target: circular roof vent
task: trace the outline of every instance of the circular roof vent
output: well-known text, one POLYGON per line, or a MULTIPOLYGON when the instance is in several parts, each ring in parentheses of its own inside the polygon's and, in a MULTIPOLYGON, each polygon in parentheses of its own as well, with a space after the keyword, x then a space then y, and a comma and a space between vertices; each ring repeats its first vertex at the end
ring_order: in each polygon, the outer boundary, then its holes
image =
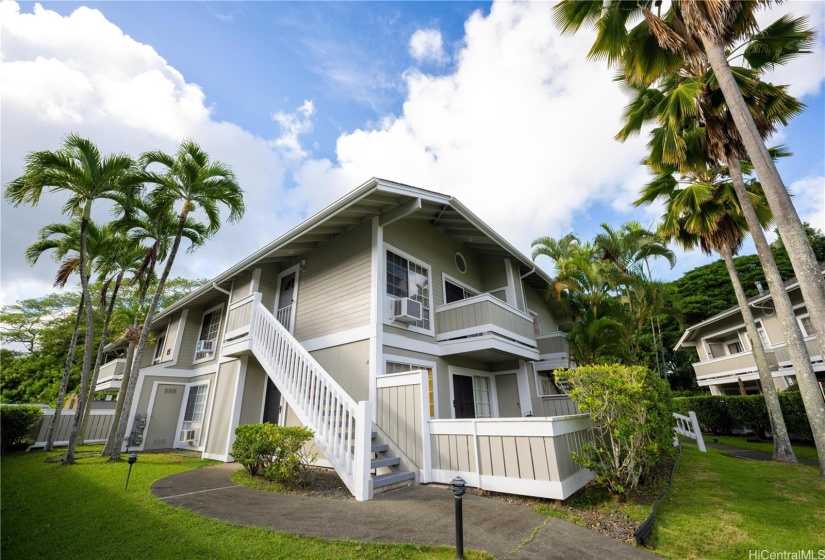
POLYGON ((467 264, 465 259, 461 253, 455 253, 455 263, 458 270, 462 273, 466 273, 467 269, 467 264))

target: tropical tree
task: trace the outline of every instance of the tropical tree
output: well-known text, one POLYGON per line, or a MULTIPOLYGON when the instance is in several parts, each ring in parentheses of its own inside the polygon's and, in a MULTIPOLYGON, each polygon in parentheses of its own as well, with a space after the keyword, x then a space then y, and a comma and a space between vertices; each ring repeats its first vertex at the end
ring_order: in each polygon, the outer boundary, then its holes
POLYGON ((62 210, 69 215, 80 214, 81 223, 80 236, 79 267, 83 302, 86 318, 86 340, 81 378, 81 387, 78 413, 74 418, 67 451, 63 463, 68 464, 74 463, 74 452, 84 403, 84 397, 87 393, 91 366, 94 319, 89 290, 89 275, 86 264, 87 254, 87 232, 94 203, 104 199, 112 200, 116 211, 127 211, 141 187, 140 181, 133 172, 134 162, 130 157, 122 154, 103 157, 97 147, 90 141, 75 134, 70 134, 64 140, 62 150, 32 152, 26 158, 26 165, 24 174, 7 185, 5 196, 15 206, 22 204, 37 205, 44 190, 66 193, 68 198, 62 210))
MULTIPOLYGON (((733 257, 739 250, 745 238, 747 227, 730 181, 719 168, 706 167, 706 170, 697 170, 683 188, 672 174, 661 174, 644 188, 642 195, 636 204, 650 203, 661 198, 665 204, 665 214, 659 229, 660 233, 677 242, 687 251, 699 246, 707 255, 717 251, 723 258, 730 276, 750 339, 774 438, 774 460, 786 462, 796 462, 787 431, 770 369, 761 339, 758 334, 753 316, 733 262, 733 257)), ((770 212, 754 185, 751 200, 760 211, 759 222, 765 225, 770 220, 770 212)))
MULTIPOLYGON (((117 227, 129 232, 129 237, 132 242, 140 245, 141 258, 140 264, 131 281, 133 285, 137 282, 137 303, 132 312, 132 326, 122 335, 128 344, 124 370, 112 425, 102 455, 107 456, 112 454, 121 420, 127 389, 130 384, 132 366, 134 362, 135 348, 140 336, 141 319, 145 311, 145 303, 148 290, 157 279, 155 271, 157 263, 166 260, 178 231, 178 217, 172 208, 153 210, 146 199, 140 199, 135 206, 135 213, 127 219, 121 221, 117 227)), ((207 227, 190 216, 186 220, 181 236, 191 242, 190 251, 204 244, 208 236, 207 227)), ((185 285, 184 292, 191 291, 192 285, 185 285)), ((164 286, 167 292, 171 284, 167 281, 164 286)), ((159 305, 164 301, 162 293, 159 305)))
MULTIPOLYGON (((243 215, 245 209, 242 191, 230 167, 223 163, 211 161, 209 156, 194 140, 184 140, 173 156, 157 151, 144 153, 141 158, 142 171, 139 175, 144 182, 155 186, 149 196, 149 205, 153 214, 162 214, 179 205, 175 236, 136 345, 130 379, 124 398, 124 410, 130 410, 142 357, 148 337, 152 321, 165 284, 174 262, 189 219, 198 217, 194 212, 201 212, 205 218, 205 238, 214 235, 221 226, 220 206, 226 207, 229 212, 227 218, 230 223, 237 222, 243 215), (154 171, 157 166, 162 168, 163 172, 154 171)), ((128 418, 124 414, 120 420, 111 456, 113 460, 119 459, 120 451, 126 430, 128 418)))

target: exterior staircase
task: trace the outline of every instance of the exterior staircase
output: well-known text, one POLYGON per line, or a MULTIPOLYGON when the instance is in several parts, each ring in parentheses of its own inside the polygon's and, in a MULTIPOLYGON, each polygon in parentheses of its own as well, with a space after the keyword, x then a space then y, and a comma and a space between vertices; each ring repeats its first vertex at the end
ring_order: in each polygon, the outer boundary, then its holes
POLYGON ((266 307, 257 301, 252 311, 250 330, 251 350, 300 422, 314 431, 316 444, 358 501, 372 498, 374 489, 385 491, 414 480, 415 474, 402 468, 400 458, 392 455, 388 443, 378 441, 378 434, 372 431, 373 424, 368 401, 356 402, 300 344, 266 307))

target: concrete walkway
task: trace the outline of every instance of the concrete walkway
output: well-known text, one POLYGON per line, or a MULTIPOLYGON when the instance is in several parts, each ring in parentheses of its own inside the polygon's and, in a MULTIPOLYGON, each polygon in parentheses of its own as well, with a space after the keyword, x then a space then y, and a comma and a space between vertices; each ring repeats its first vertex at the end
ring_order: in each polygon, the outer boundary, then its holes
MULTIPOLYGON (((370 542, 388 542, 454 546, 454 499, 450 490, 443 486, 420 486, 382 494, 373 500, 362 502, 266 492, 234 484, 229 476, 239 467, 235 464, 222 464, 174 475, 155 482, 151 488, 153 494, 170 505, 184 507, 198 514, 243 526, 256 526, 299 535, 370 542)), ((561 520, 545 517, 527 508, 484 497, 467 495, 463 498, 465 549, 484 550, 501 559, 564 559, 595 560, 656 559, 653 554, 561 520)))

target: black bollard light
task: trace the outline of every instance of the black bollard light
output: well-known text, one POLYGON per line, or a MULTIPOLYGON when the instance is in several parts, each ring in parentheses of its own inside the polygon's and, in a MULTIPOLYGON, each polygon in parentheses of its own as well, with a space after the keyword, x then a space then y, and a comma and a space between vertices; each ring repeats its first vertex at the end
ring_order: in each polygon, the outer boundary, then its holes
POLYGON ((126 482, 125 489, 128 489, 129 480, 130 478, 132 467, 136 462, 138 458, 137 454, 133 453, 131 454, 130 454, 128 459, 129 469, 127 476, 126 482))
POLYGON ((462 497, 465 493, 466 489, 466 482, 460 477, 456 477, 451 481, 452 489, 455 499, 455 513, 456 535, 456 558, 464 559, 463 548, 463 518, 462 497))

